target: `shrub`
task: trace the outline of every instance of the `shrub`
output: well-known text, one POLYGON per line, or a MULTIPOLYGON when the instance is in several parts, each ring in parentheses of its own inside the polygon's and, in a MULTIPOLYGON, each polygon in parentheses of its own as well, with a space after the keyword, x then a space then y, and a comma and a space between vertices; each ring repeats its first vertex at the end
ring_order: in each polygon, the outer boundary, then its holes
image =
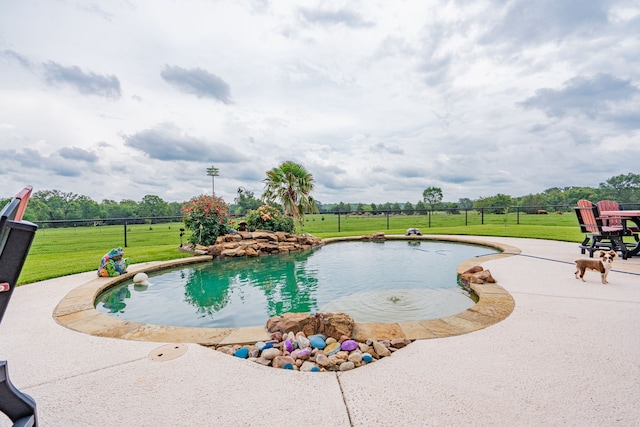
POLYGON ((254 231, 257 229, 273 231, 293 232, 295 227, 294 224, 293 219, 284 215, 279 209, 273 206, 264 205, 255 210, 249 211, 245 217, 249 231, 254 231))
POLYGON ((218 237, 227 233, 233 224, 230 220, 229 207, 221 198, 213 196, 202 195, 193 198, 189 201, 184 203, 182 207, 183 217, 186 227, 191 230, 191 235, 188 239, 189 242, 196 244, 201 244, 206 246, 213 245, 218 237))

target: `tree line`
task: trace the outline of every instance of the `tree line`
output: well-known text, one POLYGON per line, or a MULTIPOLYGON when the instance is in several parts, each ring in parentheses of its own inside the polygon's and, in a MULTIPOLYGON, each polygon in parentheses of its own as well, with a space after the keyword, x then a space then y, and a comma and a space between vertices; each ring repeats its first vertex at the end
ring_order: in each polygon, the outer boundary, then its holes
MULTIPOLYGON (((640 175, 631 173, 612 177, 595 187, 555 187, 547 189, 541 193, 515 197, 501 193, 490 197, 481 197, 476 199, 462 198, 455 202, 442 202, 442 190, 436 187, 428 187, 423 193, 423 198, 414 204, 410 202, 364 203, 365 202, 323 204, 315 200, 319 213, 335 212, 356 213, 396 212, 408 215, 429 210, 448 210, 453 212, 474 209, 484 209, 489 212, 504 213, 505 208, 519 206, 522 212, 535 213, 536 209, 555 206, 575 206, 578 200, 587 199, 595 202, 607 199, 637 206, 640 201, 640 175)), ((98 203, 87 196, 55 190, 37 191, 32 195, 25 216, 26 220, 36 222, 83 219, 144 218, 174 216, 181 216, 183 203, 165 201, 157 195, 146 195, 139 201, 127 199, 119 201, 105 199, 98 203)), ((252 192, 243 189, 230 206, 230 212, 237 216, 243 216, 250 210, 254 210, 265 203, 252 192)), ((4 206, 11 198, 0 199, 0 206, 4 206)))
POLYGON ((612 177, 595 188, 574 186, 568 187, 554 187, 547 189, 540 193, 516 197, 501 193, 488 197, 480 197, 474 200, 467 198, 462 198, 455 202, 442 202, 442 190, 437 187, 429 187, 424 190, 422 199, 413 204, 409 201, 405 203, 389 202, 382 204, 368 203, 356 203, 318 204, 320 212, 365 213, 388 212, 396 212, 410 215, 416 212, 424 212, 428 210, 447 210, 452 213, 471 209, 478 210, 482 209, 491 213, 506 213, 505 209, 513 207, 521 207, 520 212, 535 213, 540 209, 564 206, 575 206, 578 200, 585 199, 595 202, 602 200, 612 200, 637 207, 640 203, 640 174, 629 173, 612 177))

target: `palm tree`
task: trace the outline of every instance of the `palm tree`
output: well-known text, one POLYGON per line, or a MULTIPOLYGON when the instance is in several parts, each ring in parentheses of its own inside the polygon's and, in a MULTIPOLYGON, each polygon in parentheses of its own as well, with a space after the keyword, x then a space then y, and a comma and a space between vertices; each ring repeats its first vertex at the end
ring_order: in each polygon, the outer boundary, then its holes
POLYGON ((310 195, 314 186, 314 180, 312 174, 307 171, 303 166, 290 161, 285 161, 279 166, 267 172, 267 178, 262 182, 265 182, 265 190, 262 197, 264 201, 269 202, 279 201, 284 208, 285 214, 291 216, 302 225, 304 221, 304 213, 318 213, 318 208, 315 201, 310 195))

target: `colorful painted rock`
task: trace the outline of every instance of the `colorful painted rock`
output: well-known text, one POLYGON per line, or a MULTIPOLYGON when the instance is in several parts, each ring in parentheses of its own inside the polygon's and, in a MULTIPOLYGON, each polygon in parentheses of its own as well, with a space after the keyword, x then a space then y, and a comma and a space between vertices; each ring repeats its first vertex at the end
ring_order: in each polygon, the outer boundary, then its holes
POLYGON ((362 360, 367 363, 369 363, 373 361, 373 357, 368 353, 364 353, 362 357, 362 360))
POLYGON ((249 349, 245 347, 238 349, 234 354, 235 357, 237 357, 245 359, 248 357, 249 349))
POLYGON ((290 353, 293 352, 294 348, 293 342, 289 339, 287 339, 284 343, 284 347, 286 351, 290 353))
POLYGON ((255 347, 260 351, 265 347, 265 342, 261 341, 259 341, 255 343, 255 347))
POLYGON ((319 335, 314 335, 308 338, 312 347, 322 350, 326 347, 326 343, 323 337, 319 335))
POLYGON ((345 341, 341 344, 341 349, 345 351, 352 351, 358 348, 358 343, 355 341, 350 339, 345 341))
POLYGON ((328 356, 335 354, 339 351, 340 351, 341 347, 340 343, 336 342, 333 342, 324 348, 323 353, 328 356))
POLYGON ((311 349, 310 347, 306 347, 306 348, 298 350, 295 354, 296 354, 296 358, 301 359, 307 359, 310 357, 311 353, 311 349))

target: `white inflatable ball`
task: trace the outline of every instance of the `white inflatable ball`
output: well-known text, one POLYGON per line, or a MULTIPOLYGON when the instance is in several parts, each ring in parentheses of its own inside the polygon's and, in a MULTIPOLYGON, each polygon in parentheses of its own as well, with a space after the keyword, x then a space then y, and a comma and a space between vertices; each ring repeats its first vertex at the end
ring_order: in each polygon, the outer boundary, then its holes
POLYGON ((145 273, 141 272, 136 274, 133 279, 134 284, 139 284, 148 285, 148 275, 145 273))

